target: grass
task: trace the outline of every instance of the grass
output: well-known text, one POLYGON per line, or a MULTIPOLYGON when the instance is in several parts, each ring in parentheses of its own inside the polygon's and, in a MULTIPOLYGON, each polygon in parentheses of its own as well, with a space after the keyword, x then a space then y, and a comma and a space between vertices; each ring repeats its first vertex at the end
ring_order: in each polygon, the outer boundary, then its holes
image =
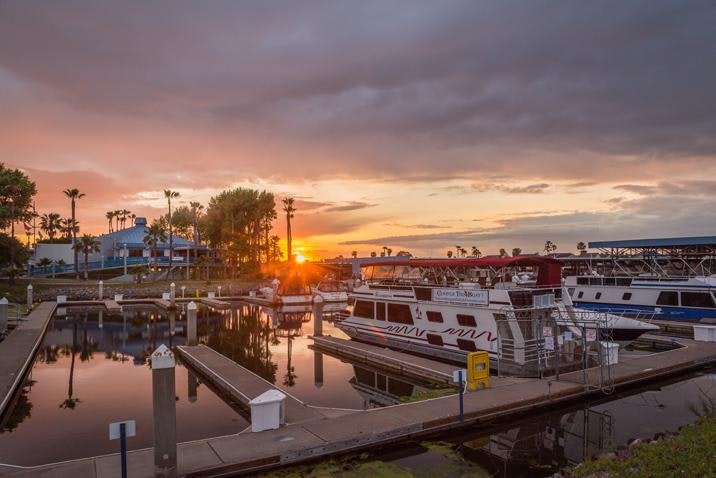
POLYGON ((586 462, 569 471, 569 476, 581 478, 632 477, 636 478, 667 477, 697 477, 716 476, 716 416, 710 415, 691 425, 683 427, 678 434, 665 437, 661 439, 636 446, 626 458, 615 458, 604 456, 586 462))

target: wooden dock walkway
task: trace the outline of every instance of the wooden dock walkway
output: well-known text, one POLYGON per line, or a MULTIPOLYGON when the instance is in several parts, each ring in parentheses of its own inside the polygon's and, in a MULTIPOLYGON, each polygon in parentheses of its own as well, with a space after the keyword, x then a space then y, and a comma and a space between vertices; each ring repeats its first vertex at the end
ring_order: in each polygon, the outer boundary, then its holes
POLYGON ((48 324, 57 306, 56 302, 42 302, 34 308, 30 314, 0 343, 0 399, 0 416, 5 410, 12 398, 17 387, 21 385, 23 379, 28 369, 32 366, 35 353, 41 342, 48 324))
POLYGON ((213 385, 230 394, 232 399, 248 407, 249 401, 270 389, 276 389, 287 395, 285 403, 285 418, 287 423, 296 423, 325 418, 316 408, 309 407, 283 390, 221 354, 204 345, 196 346, 178 346, 177 351, 183 362, 212 382, 213 385))
POLYGON ((122 312, 122 308, 116 301, 112 300, 104 300, 103 302, 105 307, 110 314, 121 314, 122 312))
POLYGON ((199 302, 202 304, 218 310, 225 310, 231 307, 230 303, 219 299, 199 298, 199 302))
POLYGON ((370 344, 327 336, 312 336, 316 348, 324 350, 335 356, 345 358, 351 361, 365 364, 397 374, 438 383, 453 384, 453 371, 461 368, 456 365, 452 365, 370 344))
MULTIPOLYGON (((234 473, 250 473, 275 467, 328 457, 338 453, 377 447, 403 440, 417 439, 437 433, 447 433, 458 427, 513 419, 540 410, 562 406, 567 402, 602 393, 599 389, 584 387, 581 371, 554 379, 514 379, 499 386, 466 394, 464 398, 465 421, 461 424, 458 417, 458 399, 456 395, 418 402, 356 412, 328 419, 318 418, 259 433, 245 433, 178 444, 179 474, 189 477, 227 476, 234 473)), ((716 344, 679 339, 682 347, 661 353, 620 357, 620 363, 610 368, 614 387, 641 385, 654 380, 679 375, 689 370, 716 363, 716 344)), ((2 476, 48 477, 53 476, 86 476, 90 478, 116 477, 119 473, 119 457, 115 454, 58 464, 22 469, 0 469, 2 476)), ((129 475, 138 478, 153 476, 153 449, 130 451, 128 457, 129 475)), ((596 379, 599 370, 589 369, 590 379, 596 379)))

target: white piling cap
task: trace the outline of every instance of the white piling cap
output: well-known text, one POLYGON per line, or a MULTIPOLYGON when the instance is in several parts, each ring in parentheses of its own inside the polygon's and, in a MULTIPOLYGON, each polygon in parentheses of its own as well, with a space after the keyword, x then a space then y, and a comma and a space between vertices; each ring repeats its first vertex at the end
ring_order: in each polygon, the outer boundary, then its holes
POLYGON ((99 282, 99 285, 103 285, 103 281, 101 279, 99 282))
POLYGON ((170 287, 174 288, 175 287, 175 283, 172 282, 170 285, 170 287))
POLYGON ((322 303, 324 300, 322 296, 318 295, 316 295, 313 299, 314 303, 322 303))
POLYGON ((191 302, 187 305, 187 309, 192 310, 196 310, 197 308, 197 306, 195 302, 193 301, 189 301, 191 302))
POLYGON ((29 284, 27 287, 28 290, 32 290, 33 288, 32 284, 29 284))
POLYGON ((8 299, 4 297, 1 299, 0 300, 0 305, 7 305, 8 303, 8 299))
POLYGON ((157 369, 174 368, 176 364, 175 360, 174 355, 170 349, 166 345, 162 344, 152 353, 151 359, 152 369, 157 369))
POLYGON ((286 399, 286 395, 278 390, 274 389, 269 389, 260 395, 256 397, 249 402, 249 405, 256 405, 272 403, 280 402, 286 399))

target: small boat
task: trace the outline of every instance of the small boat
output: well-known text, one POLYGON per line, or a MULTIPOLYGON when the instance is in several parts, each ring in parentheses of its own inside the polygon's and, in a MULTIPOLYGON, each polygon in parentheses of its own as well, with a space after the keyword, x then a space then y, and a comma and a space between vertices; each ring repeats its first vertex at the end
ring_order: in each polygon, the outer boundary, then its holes
POLYGON ((313 296, 310 287, 299 278, 289 278, 282 284, 278 279, 274 279, 270 287, 263 287, 259 290, 267 300, 273 304, 291 305, 308 304, 312 304, 313 296))
POLYGON ((314 296, 321 297, 324 302, 347 302, 348 298, 348 286, 343 282, 335 280, 322 280, 318 285, 311 288, 314 296))

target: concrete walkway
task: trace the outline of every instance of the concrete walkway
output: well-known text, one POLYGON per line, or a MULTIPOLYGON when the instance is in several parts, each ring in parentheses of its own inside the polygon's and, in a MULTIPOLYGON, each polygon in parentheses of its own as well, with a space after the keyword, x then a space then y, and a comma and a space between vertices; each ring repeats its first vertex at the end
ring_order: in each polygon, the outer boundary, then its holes
POLYGON ((58 304, 51 302, 42 302, 34 308, 31 312, 0 344, 0 396, 2 400, 0 404, 0 414, 4 413, 5 409, 13 396, 14 392, 21 383, 26 372, 32 365, 35 353, 41 342, 46 328, 58 304))

